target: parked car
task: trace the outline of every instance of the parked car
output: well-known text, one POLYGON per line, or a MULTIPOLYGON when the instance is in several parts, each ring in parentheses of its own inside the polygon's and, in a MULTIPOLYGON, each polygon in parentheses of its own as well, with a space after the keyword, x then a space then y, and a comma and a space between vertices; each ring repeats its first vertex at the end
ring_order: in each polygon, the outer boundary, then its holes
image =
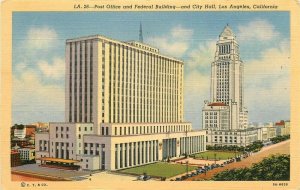
POLYGON ((141 175, 137 177, 137 180, 143 180, 144 179, 144 175, 141 175))
POLYGON ((181 180, 183 180, 187 179, 187 176, 185 175, 183 176, 181 176, 181 180))
POLYGON ((204 170, 203 169, 199 169, 195 171, 199 174, 202 173, 204 173, 204 170))
POLYGON ((148 175, 144 175, 144 176, 143 180, 146 181, 150 179, 151 177, 148 175))

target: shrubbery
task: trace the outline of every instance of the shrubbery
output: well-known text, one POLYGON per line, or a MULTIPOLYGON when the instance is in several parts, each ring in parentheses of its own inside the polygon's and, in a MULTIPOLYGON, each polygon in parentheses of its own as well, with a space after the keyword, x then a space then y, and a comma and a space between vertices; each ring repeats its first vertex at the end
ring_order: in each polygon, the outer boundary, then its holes
POLYGON ((263 143, 260 141, 256 141, 251 144, 245 147, 241 146, 232 145, 228 146, 225 145, 225 146, 216 145, 216 146, 207 145, 206 148, 208 150, 212 150, 229 151, 236 151, 240 152, 247 151, 249 152, 254 151, 254 152, 258 151, 263 147, 263 143))
POLYGON ((240 152, 244 151, 244 147, 240 147, 235 145, 226 146, 225 144, 225 146, 221 146, 219 145, 215 146, 207 145, 206 148, 208 150, 213 150, 228 151, 236 151, 240 152))
POLYGON ((282 136, 278 136, 270 139, 273 144, 280 143, 278 142, 284 141, 290 138, 290 135, 284 135, 282 136))
POLYGON ((245 168, 229 170, 224 171, 217 174, 213 177, 213 180, 218 181, 270 181, 289 180, 290 178, 290 155, 286 155, 282 154, 284 155, 273 155, 270 157, 264 159, 260 162, 256 164, 254 164, 249 168, 245 168))

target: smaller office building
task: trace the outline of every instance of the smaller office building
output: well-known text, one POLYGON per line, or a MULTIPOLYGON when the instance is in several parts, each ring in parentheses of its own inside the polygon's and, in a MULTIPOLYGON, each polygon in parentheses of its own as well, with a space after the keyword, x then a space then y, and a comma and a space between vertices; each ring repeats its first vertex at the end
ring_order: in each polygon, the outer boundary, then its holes
POLYGON ((23 161, 31 161, 35 159, 35 149, 33 148, 21 148, 19 149, 18 150, 19 154, 20 152, 20 159, 23 161))
POLYGON ((216 145, 223 146, 232 146, 230 145, 242 146, 244 147, 258 140, 258 129, 254 128, 246 128, 248 129, 240 130, 213 130, 207 129, 206 132, 206 139, 207 145, 211 145, 212 146, 216 145))
MULTIPOLYGON (((136 123, 132 124, 103 124, 102 129, 103 134, 99 135, 93 133, 93 123, 50 123, 50 130, 46 133, 38 133, 36 136, 36 150, 37 158, 58 158, 68 160, 75 160, 80 162, 74 162, 74 164, 85 170, 117 170, 166 160, 181 157, 187 155, 205 151, 206 149, 205 134, 205 130, 193 131, 190 123, 172 124, 173 123, 164 124, 140 124, 136 123)), ((36 163, 41 164, 41 159, 38 159, 36 163)))

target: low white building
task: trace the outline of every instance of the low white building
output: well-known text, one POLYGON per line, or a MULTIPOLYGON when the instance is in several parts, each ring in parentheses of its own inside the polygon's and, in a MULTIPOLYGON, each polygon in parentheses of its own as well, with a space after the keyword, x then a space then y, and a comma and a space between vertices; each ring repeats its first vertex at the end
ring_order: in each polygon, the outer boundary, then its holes
POLYGON ((230 128, 230 111, 229 106, 221 102, 210 103, 206 101, 202 112, 202 121, 203 121, 202 125, 205 129, 222 130, 229 130, 230 128))
POLYGON ((271 141, 270 140, 271 138, 276 137, 276 127, 272 124, 274 123, 265 123, 265 124, 257 126, 258 132, 258 140, 265 142, 271 141))
POLYGON ((19 154, 20 152, 20 159, 26 161, 30 161, 35 159, 35 149, 33 148, 21 148, 19 149, 18 150, 19 154))
POLYGON ((225 146, 230 146, 234 145, 239 146, 244 146, 244 147, 252 143, 253 142, 258 140, 258 129, 252 128, 247 128, 249 129, 241 130, 209 130, 211 129, 206 130, 206 141, 207 145, 211 145, 212 146, 216 145, 225 146))
POLYGON ((21 138, 25 138, 26 134, 26 128, 25 127, 21 129, 14 129, 14 136, 21 139, 21 138))
MULTIPOLYGON (((38 158, 46 157, 67 159, 80 161, 76 165, 80 165, 82 169, 93 170, 114 170, 127 168, 151 163, 183 156, 207 150, 206 149, 205 134, 205 130, 197 131, 191 131, 191 123, 171 124, 173 123, 165 124, 103 124, 101 128, 102 135, 93 134, 93 123, 50 123, 50 128, 49 133, 38 133, 36 136, 36 154, 38 158)), ((38 159, 36 163, 41 163, 38 159)))
POLYGON ((290 121, 286 121, 282 120, 278 122, 276 122, 274 127, 276 128, 276 136, 278 136, 289 135, 290 133, 290 121))

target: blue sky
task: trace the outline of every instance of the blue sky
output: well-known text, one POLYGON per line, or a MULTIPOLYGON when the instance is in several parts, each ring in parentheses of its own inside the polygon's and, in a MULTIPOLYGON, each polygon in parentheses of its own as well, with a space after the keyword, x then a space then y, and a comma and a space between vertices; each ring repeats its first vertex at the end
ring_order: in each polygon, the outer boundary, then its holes
POLYGON ((184 78, 185 82, 185 120, 191 122, 195 128, 201 128, 201 112, 204 100, 209 100, 210 74, 210 64, 213 60, 216 42, 225 25, 229 24, 236 35, 240 48, 240 54, 245 66, 245 104, 249 111, 249 121, 254 122, 267 122, 290 118, 290 90, 289 79, 290 29, 289 12, 142 12, 14 12, 13 18, 13 123, 29 123, 39 121, 45 122, 54 121, 64 121, 64 51, 66 39, 88 35, 99 34, 122 41, 138 40, 139 25, 142 21, 144 42, 159 48, 162 53, 184 60, 185 64, 184 78))

